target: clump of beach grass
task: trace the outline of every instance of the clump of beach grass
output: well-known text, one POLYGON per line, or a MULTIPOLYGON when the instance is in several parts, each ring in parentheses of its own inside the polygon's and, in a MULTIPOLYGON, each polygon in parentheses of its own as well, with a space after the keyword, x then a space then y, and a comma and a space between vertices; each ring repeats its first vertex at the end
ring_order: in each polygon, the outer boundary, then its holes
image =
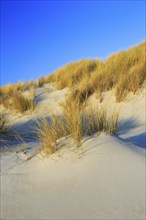
POLYGON ((107 106, 103 106, 99 108, 97 107, 88 107, 88 108, 84 110, 84 128, 85 134, 90 135, 91 135, 97 132, 104 132, 108 134, 117 134, 118 130, 117 126, 119 113, 118 112, 116 109, 110 110, 107 106))
POLYGON ((69 134, 72 136, 76 143, 77 147, 81 146, 80 145, 80 143, 84 135, 83 130, 83 124, 82 111, 82 107, 78 99, 74 99, 71 95, 66 99, 65 103, 62 104, 63 116, 65 120, 66 126, 69 134))
POLYGON ((12 98, 12 108, 16 110, 21 113, 23 113, 28 110, 32 110, 36 107, 35 106, 33 99, 28 98, 21 94, 21 93, 17 93, 13 95, 12 98))
POLYGON ((2 96, 0 100, 0 104, 1 104, 7 109, 12 109, 17 110, 17 111, 22 113, 28 110, 33 110, 35 107, 34 100, 35 94, 35 90, 33 86, 32 86, 29 88, 30 92, 31 98, 29 98, 23 95, 21 91, 16 91, 18 90, 13 91, 11 95, 2 96))
POLYGON ((89 136, 95 133, 99 133, 104 132, 108 134, 117 134, 118 130, 117 131, 118 115, 118 111, 113 110, 113 111, 108 112, 107 108, 103 107, 99 109, 100 108, 88 108, 88 111, 82 109, 82 108, 79 102, 68 98, 65 103, 61 105, 63 109, 63 114, 61 117, 55 116, 57 115, 52 115, 48 121, 45 117, 39 120, 38 121, 38 126, 36 130, 38 139, 39 139, 42 145, 42 147, 43 151, 47 154, 52 154, 58 150, 57 144, 57 140, 64 137, 64 138, 70 135, 73 139, 77 148, 81 147, 81 143, 82 139, 86 136, 89 136))
POLYGON ((48 120, 45 118, 41 118, 43 119, 37 120, 38 127, 37 125, 36 132, 37 136, 40 141, 41 142, 43 151, 47 154, 51 154, 57 151, 57 146, 56 142, 59 138, 64 137, 67 135, 67 130, 64 122, 63 119, 55 115, 52 115, 48 120))
POLYGON ((70 97, 68 97, 65 103, 61 104, 63 110, 63 114, 59 117, 53 114, 48 121, 45 117, 39 120, 38 121, 38 126, 36 130, 37 132, 37 136, 41 143, 43 151, 47 154, 52 154, 58 150, 57 141, 58 139, 69 136, 73 138, 75 145, 77 149, 81 146, 81 142, 84 137, 92 135, 95 133, 99 133, 104 132, 107 134, 117 134, 118 130, 117 126, 118 122, 118 115, 119 117, 118 111, 114 109, 112 110, 104 106, 97 108, 93 107, 83 108, 78 100, 75 100, 70 97))

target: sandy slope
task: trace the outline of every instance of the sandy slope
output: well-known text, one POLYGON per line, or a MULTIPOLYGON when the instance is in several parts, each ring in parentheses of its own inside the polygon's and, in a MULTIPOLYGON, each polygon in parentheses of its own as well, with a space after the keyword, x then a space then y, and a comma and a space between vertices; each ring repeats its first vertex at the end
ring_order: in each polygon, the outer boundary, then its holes
MULTIPOLYGON (((81 152, 75 153, 64 147, 60 152, 42 161, 40 154, 25 162, 27 156, 22 153, 1 153, 1 219, 109 219, 126 220, 134 219, 136 220, 145 219, 145 148, 145 114, 144 110, 145 100, 144 93, 132 98, 129 102, 120 104, 120 117, 119 126, 120 128, 119 137, 110 136, 103 134, 97 136, 95 135, 90 138, 83 141, 81 152)), ((62 100, 65 95, 65 91, 50 91, 53 93, 42 93, 42 90, 37 90, 37 94, 39 98, 39 108, 36 110, 39 115, 41 109, 47 102, 51 107, 51 103, 57 104, 57 98, 60 93, 58 100, 62 100)), ((108 101, 111 95, 109 92, 107 96, 108 101)), ((114 99, 110 101, 114 104, 114 99)), ((28 153, 32 154, 30 149, 28 153)), ((22 129, 24 125, 22 122, 22 129)))
POLYGON ((145 158, 142 151, 137 151, 127 147, 129 146, 118 139, 110 136, 101 135, 98 137, 93 137, 84 143, 83 157, 79 159, 77 156, 73 155, 69 158, 53 156, 47 160, 43 161, 36 157, 31 160, 12 169, 9 169, 2 174, 1 179, 1 187, 2 191, 1 198, 1 209, 2 219, 144 219, 145 187, 145 158))
MULTIPOLYGON (((12 115, 9 118, 10 124, 12 132, 15 130, 17 133, 27 137, 31 136, 34 132, 34 127, 37 125, 36 120, 40 118, 40 117, 44 117, 48 118, 52 113, 55 114, 59 114, 61 113, 61 109, 60 104, 61 103, 65 100, 68 90, 67 88, 66 88, 62 90, 56 90, 53 84, 46 84, 40 88, 36 88, 35 91, 35 99, 36 107, 32 112, 28 111, 24 112, 26 113, 21 114, 17 112, 8 112, 12 115)), ((24 95, 29 96, 31 97, 31 93, 30 95, 27 90, 25 93, 24 91, 24 95)), ((2 105, 0 110, 3 110, 2 105)))

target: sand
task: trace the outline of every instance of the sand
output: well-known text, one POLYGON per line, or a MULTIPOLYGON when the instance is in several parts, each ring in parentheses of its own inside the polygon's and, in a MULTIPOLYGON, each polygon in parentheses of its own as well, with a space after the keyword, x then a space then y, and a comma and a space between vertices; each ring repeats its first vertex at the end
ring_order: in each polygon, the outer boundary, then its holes
MULTIPOLYGON (((24 152, 15 153, 1 152, 1 219, 93 219, 107 219, 126 220, 131 219, 138 220, 145 219, 145 159, 145 111, 144 113, 145 98, 143 93, 135 96, 129 101, 120 104, 120 119, 119 124, 120 130, 118 136, 110 136, 105 134, 95 135, 84 139, 81 150, 76 152, 69 150, 70 140, 67 146, 63 148, 58 152, 46 159, 43 159, 41 154, 38 154, 31 159, 26 161, 28 155, 33 155, 35 149, 31 147, 25 155, 24 152)), ((59 100, 65 96, 64 91, 52 91, 52 97, 55 93, 60 95, 59 100)), ((45 103, 45 98, 40 101, 45 103)))

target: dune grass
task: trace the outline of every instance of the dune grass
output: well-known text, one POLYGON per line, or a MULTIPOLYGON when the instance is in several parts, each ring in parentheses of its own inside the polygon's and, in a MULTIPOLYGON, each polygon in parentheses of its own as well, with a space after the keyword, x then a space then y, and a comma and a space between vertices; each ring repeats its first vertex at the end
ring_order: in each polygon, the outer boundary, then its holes
POLYGON ((72 87, 78 83, 83 77, 90 74, 95 70, 98 63, 102 61, 95 60, 83 60, 73 63, 71 63, 59 69, 51 75, 47 77, 47 80, 54 81, 57 83, 57 87, 58 89, 62 89, 66 87, 72 87))
POLYGON ((33 88, 37 87, 37 81, 33 80, 31 80, 26 83, 27 85, 28 90, 29 89, 33 87, 33 88))
MULTIPOLYGON (((97 59, 91 60, 87 59, 81 60, 77 62, 73 62, 59 69, 52 74, 45 77, 41 76, 37 83, 38 87, 42 86, 46 83, 55 82, 58 89, 62 89, 66 87, 73 89, 74 95, 78 94, 79 102, 84 102, 91 95, 96 92, 96 93, 101 94, 113 88, 115 89, 115 95, 117 102, 123 101, 128 93, 129 92, 135 93, 143 85, 146 80, 146 61, 145 63, 146 40, 138 45, 131 48, 127 50, 121 51, 110 56, 104 61, 97 59)), ((13 85, 8 85, 0 87, 0 95, 4 96, 9 95, 9 96, 19 91, 23 91, 29 87, 29 83, 18 82, 17 84, 13 85)), ((35 86, 36 86, 36 82, 29 82, 35 86)))
POLYGON ((41 118, 43 119, 37 120, 38 127, 37 125, 36 131, 38 139, 41 141, 43 151, 47 154, 51 154, 57 151, 57 147, 56 142, 59 138, 64 137, 67 135, 67 130, 64 122, 62 118, 57 117, 56 115, 52 115, 48 121, 46 118, 41 118))
MULTIPOLYGON (((82 140, 85 135, 91 135, 97 132, 105 132, 111 134, 116 134, 117 132, 118 112, 115 110, 111 112, 107 107, 95 108, 87 108, 86 104, 88 97, 95 93, 97 94, 102 102, 102 93, 114 89, 116 101, 119 102, 124 101, 129 92, 136 93, 138 89, 144 85, 146 81, 146 68, 145 57, 146 41, 138 45, 127 50, 113 54, 104 61, 98 59, 90 60, 86 59, 71 63, 59 69, 52 74, 46 77, 41 76, 36 85, 40 87, 46 83, 55 82, 58 89, 62 89, 66 87, 70 87, 71 93, 65 103, 61 104, 63 112, 61 119, 54 115, 51 118, 51 123, 44 119, 41 120, 38 125, 38 137, 42 143, 43 147, 47 153, 52 153, 56 151, 56 140, 67 135, 71 135, 75 141, 78 148, 82 140)), ((22 113, 28 110, 34 109, 35 106, 33 101, 35 94, 34 88, 37 82, 23 83, 20 82, 14 85, 7 85, 0 88, 1 103, 7 108, 12 108, 22 113), (27 98, 21 93, 31 87, 32 99, 27 98)), ((2 126, 6 124, 4 119, 2 126)))
POLYGON ((46 81, 45 77, 41 76, 38 81, 38 87, 42 87, 46 82, 46 81))
POLYGON ((9 95, 13 94, 13 93, 15 89, 15 87, 14 86, 10 84, 9 86, 9 84, 1 87, 0 88, 0 95, 3 96, 9 95))
POLYGON ((127 50, 123 51, 113 54, 107 58, 104 62, 100 60, 81 60, 77 62, 71 63, 59 69, 51 75, 47 77, 48 82, 52 81, 56 82, 57 88, 62 89, 66 87, 72 88, 75 96, 78 94, 79 100, 82 102, 86 101, 87 98, 95 92, 101 94, 113 88, 115 89, 115 95, 117 102, 123 101, 128 93, 129 92, 135 93, 138 89, 142 86, 146 79, 146 65, 145 61, 146 41, 142 42, 142 43, 127 50))
MULTIPOLYGON (((23 95, 22 94, 17 92, 18 93, 14 93, 11 97, 5 97, 1 99, 1 103, 6 109, 10 109, 15 110, 18 112, 23 113, 28 110, 33 110, 35 108, 34 99, 32 98, 28 98, 23 95)), ((34 94, 34 90, 32 88, 32 94, 34 94)))
POLYGON ((82 140, 83 136, 82 114, 79 102, 78 102, 73 99, 69 97, 66 101, 66 102, 61 104, 63 110, 63 114, 59 117, 55 115, 50 116, 49 120, 43 118, 37 121, 38 127, 37 125, 36 131, 38 139, 41 141, 43 151, 47 154, 51 154, 58 150, 57 147, 56 141, 61 138, 66 136, 71 135, 75 141, 77 147, 81 146, 80 145, 80 141, 82 140))
POLYGON ((119 112, 115 109, 111 111, 110 109, 105 106, 101 106, 100 108, 96 107, 96 108, 91 107, 91 106, 86 109, 85 109, 83 114, 84 116, 84 130, 85 134, 90 135, 91 135, 97 132, 105 132, 108 134, 117 134, 118 130, 117 127, 118 119, 119 112))
POLYGON ((28 110, 33 110, 35 107, 33 100, 33 99, 28 98, 21 94, 21 93, 17 93, 13 95, 12 98, 12 108, 16 110, 21 113, 23 113, 28 110))
POLYGON ((11 96, 15 93, 19 92, 23 92, 27 87, 27 83, 23 82, 19 82, 16 84, 10 84, 0 87, 0 95, 3 96, 11 96))
POLYGON ((28 110, 34 109, 35 108, 34 99, 35 95, 34 82, 30 82, 30 84, 26 83, 23 83, 19 82, 18 84, 12 85, 7 85, 0 88, 0 93, 1 95, 0 100, 0 104, 2 104, 5 108, 10 109, 12 109, 17 110, 17 111, 22 113, 28 110), (30 91, 31 98, 27 98, 27 97, 23 95, 23 92, 29 89, 30 91))
POLYGON ((49 120, 43 118, 38 122, 38 126, 36 130, 38 138, 42 144, 42 148, 46 154, 51 154, 58 150, 57 145, 57 140, 63 137, 70 136, 73 138, 76 148, 78 148, 81 146, 81 142, 84 137, 96 133, 104 132, 108 134, 117 134, 118 111, 114 109, 111 111, 108 107, 104 106, 97 108, 90 107, 81 104, 77 97, 75 100, 71 94, 64 103, 61 103, 62 111, 62 115, 59 117, 55 115, 50 116, 49 120))
POLYGON ((4 135, 8 134, 9 127, 8 123, 9 121, 9 117, 7 113, 0 111, 0 134, 4 135))
POLYGON ((75 99, 71 96, 70 95, 62 105, 61 104, 63 111, 63 118, 65 119, 66 127, 68 131, 68 132, 74 139, 76 143, 76 146, 79 147, 80 145, 80 143, 84 135, 83 130, 83 124, 82 111, 82 107, 78 99, 75 99))
POLYGON ((0 100, 0 104, 2 105, 7 109, 11 108, 12 105, 11 98, 7 96, 6 97, 2 97, 0 100))

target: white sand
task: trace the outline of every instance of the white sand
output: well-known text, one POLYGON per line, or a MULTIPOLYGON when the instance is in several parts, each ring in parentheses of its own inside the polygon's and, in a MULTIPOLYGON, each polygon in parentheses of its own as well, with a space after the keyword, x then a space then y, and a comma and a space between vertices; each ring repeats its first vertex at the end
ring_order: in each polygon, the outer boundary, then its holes
POLYGON ((43 161, 39 154, 30 160, 25 161, 26 155, 19 153, 19 155, 15 153, 1 153, 1 219, 102 219, 131 220, 129 219, 140 220, 145 219, 145 151, 144 147, 145 143, 144 134, 145 130, 144 126, 145 122, 144 107, 145 99, 142 94, 133 98, 130 102, 121 104, 120 119, 120 124, 121 128, 119 137, 110 136, 103 134, 97 136, 95 135, 84 141, 81 152, 75 153, 65 148, 43 161), (138 144, 141 139, 140 145, 138 144))

